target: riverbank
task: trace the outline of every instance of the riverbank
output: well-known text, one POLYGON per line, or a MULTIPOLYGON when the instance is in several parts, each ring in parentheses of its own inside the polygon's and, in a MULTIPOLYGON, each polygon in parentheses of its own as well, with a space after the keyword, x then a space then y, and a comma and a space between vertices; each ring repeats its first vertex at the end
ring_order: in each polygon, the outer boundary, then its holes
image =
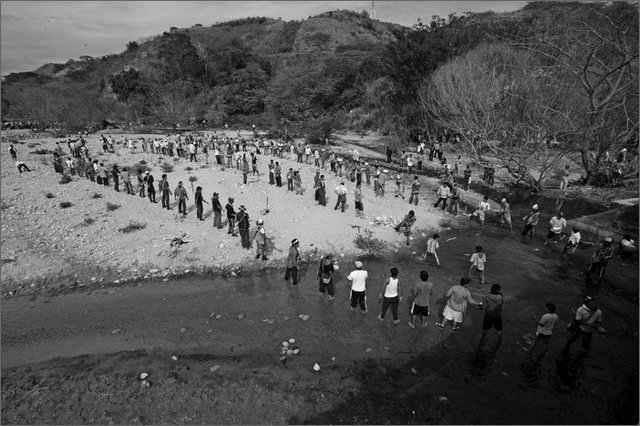
MULTIPOLYGON (((69 183, 61 183, 61 175, 54 172, 50 153, 58 141, 67 153, 66 139, 47 138, 38 133, 33 140, 24 132, 3 132, 1 151, 1 193, 2 294, 6 297, 21 295, 54 294, 79 288, 109 285, 190 274, 236 275, 265 268, 275 268, 283 266, 291 239, 300 239, 300 251, 306 261, 315 262, 328 251, 340 259, 365 254, 353 243, 357 234, 370 230, 372 238, 384 241, 389 252, 404 246, 404 237, 392 228, 412 208, 416 210, 417 221, 414 227, 414 236, 426 235, 444 228, 454 220, 433 207, 437 179, 424 177, 419 207, 408 205, 408 189, 404 199, 393 197, 392 181, 387 183, 385 198, 374 197, 372 186, 363 184, 363 201, 366 219, 356 218, 353 207, 353 183, 346 180, 348 207, 345 213, 334 211, 335 196, 333 190, 342 180, 325 169, 328 197, 327 207, 316 206, 312 191, 315 166, 262 154, 258 160, 259 176, 250 176, 245 186, 240 170, 219 167, 211 155, 207 165, 203 154, 195 162, 142 152, 139 145, 135 154, 116 142, 115 153, 103 153, 99 134, 89 135, 87 145, 91 157, 107 165, 117 164, 121 170, 142 165, 148 167, 157 182, 165 169, 172 192, 181 180, 188 191, 188 213, 186 218, 177 213, 176 201, 171 197, 171 210, 161 209, 159 193, 155 204, 137 196, 126 195, 121 181, 119 193, 110 188, 74 175, 69 183), (211 207, 205 204, 204 222, 196 220, 192 190, 202 185, 204 200, 209 202, 213 192, 218 192, 223 206, 229 197, 235 197, 234 207, 245 205, 253 226, 258 218, 264 219, 268 237, 273 241, 276 248, 267 262, 255 260, 255 251, 241 248, 239 238, 230 236, 225 229, 214 229, 211 207), (299 168, 305 193, 301 196, 295 193, 268 183, 267 165, 270 159, 280 162, 283 171, 299 168), (8 143, 14 143, 19 157, 32 171, 19 173, 8 153, 8 143), (176 248, 170 246, 171 238, 181 236, 189 242, 176 248), (140 228, 127 233, 121 231, 133 222, 140 228)), ((154 135, 122 135, 114 136, 119 143, 124 137, 140 138, 154 135)))

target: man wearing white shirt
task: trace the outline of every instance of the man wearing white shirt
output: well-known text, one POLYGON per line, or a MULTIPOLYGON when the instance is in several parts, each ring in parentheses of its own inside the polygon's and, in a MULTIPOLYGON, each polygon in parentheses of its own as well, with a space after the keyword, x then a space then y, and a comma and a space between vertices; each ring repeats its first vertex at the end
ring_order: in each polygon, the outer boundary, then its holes
POLYGON ((341 182, 339 186, 335 188, 335 192, 337 195, 337 201, 334 210, 337 210, 340 205, 341 207, 341 211, 344 212, 345 210, 346 198, 347 190, 345 186, 344 187, 344 182, 341 182))
POLYGON ((581 235, 577 227, 573 227, 572 231, 560 257, 562 258, 566 253, 569 249, 572 255, 578 246, 581 239, 581 235))
POLYGON ((351 310, 354 311, 359 304, 362 314, 367 313, 366 296, 366 280, 368 277, 367 271, 362 269, 364 264, 360 261, 356 261, 355 266, 357 269, 351 272, 346 278, 351 282, 351 294, 350 298, 351 310))

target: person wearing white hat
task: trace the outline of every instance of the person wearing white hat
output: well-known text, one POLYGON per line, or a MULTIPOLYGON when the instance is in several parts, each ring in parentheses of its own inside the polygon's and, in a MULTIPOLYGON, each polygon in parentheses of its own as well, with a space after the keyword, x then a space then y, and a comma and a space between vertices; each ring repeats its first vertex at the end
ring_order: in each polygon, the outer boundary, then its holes
POLYGON ((351 291, 350 300, 351 310, 354 311, 359 304, 362 313, 364 314, 368 311, 366 301, 366 280, 368 277, 368 272, 363 269, 363 263, 357 259, 354 264, 356 269, 349 274, 347 278, 351 283, 351 291))
POLYGON ((589 278, 591 273, 596 272, 598 276, 598 284, 602 281, 608 260, 613 257, 613 239, 610 237, 606 237, 603 241, 599 242, 596 246, 593 253, 590 267, 586 273, 589 278))
POLYGON ((529 233, 530 237, 530 242, 535 235, 536 227, 539 221, 540 215, 537 204, 534 204, 532 207, 530 212, 524 217, 521 219, 526 222, 524 228, 521 235, 524 240, 529 233))

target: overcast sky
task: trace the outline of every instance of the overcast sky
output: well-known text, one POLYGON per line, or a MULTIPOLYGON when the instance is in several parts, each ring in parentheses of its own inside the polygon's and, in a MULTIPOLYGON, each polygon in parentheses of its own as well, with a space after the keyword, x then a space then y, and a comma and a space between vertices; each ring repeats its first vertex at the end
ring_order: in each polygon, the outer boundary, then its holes
MULTIPOLYGON (((209 25, 235 19, 260 16, 290 20, 301 20, 328 11, 339 9, 347 9, 355 11, 371 10, 372 1, 0 1, 0 69, 2 76, 13 72, 32 71, 49 62, 63 63, 70 59, 78 59, 81 55, 98 56, 122 52, 129 41, 160 34, 172 27, 189 27, 195 24, 209 25)), ((445 16, 451 13, 487 11, 512 11, 525 6, 525 1, 375 1, 376 19, 411 26, 420 18, 427 23, 433 15, 445 16)))

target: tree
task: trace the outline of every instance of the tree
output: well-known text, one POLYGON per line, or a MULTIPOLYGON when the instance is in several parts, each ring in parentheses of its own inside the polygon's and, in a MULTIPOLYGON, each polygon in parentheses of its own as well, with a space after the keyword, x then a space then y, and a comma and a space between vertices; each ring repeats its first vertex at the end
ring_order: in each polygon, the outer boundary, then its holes
POLYGON ((127 52, 131 52, 136 51, 139 47, 139 46, 138 42, 134 41, 129 41, 126 46, 126 48, 127 52))
POLYGON ((538 25, 531 37, 521 39, 516 44, 533 52, 545 62, 557 89, 566 96, 575 100, 563 117, 573 130, 573 138, 581 141, 581 157, 587 183, 592 182, 597 175, 606 172, 603 158, 609 150, 620 147, 637 138, 638 126, 638 5, 624 2, 614 2, 610 4, 583 3, 575 4, 571 14, 567 16, 557 14, 558 6, 542 19, 537 20, 538 25))
POLYGON ((188 81, 183 80, 179 80, 165 84, 158 84, 152 87, 150 92, 152 109, 156 118, 162 122, 173 125, 186 122, 191 118, 195 111, 194 105, 192 99, 197 90, 194 84, 188 81))
POLYGON ((470 52, 447 63, 434 72, 429 80, 424 83, 419 93, 423 109, 437 124, 458 134, 461 142, 457 148, 469 155, 482 165, 496 160, 516 179, 537 190, 542 190, 544 181, 553 171, 555 166, 574 147, 567 135, 571 133, 562 117, 573 100, 565 98, 549 81, 549 75, 541 70, 532 55, 516 51, 504 44, 482 45, 470 52), (560 145, 554 146, 559 139, 560 145))

